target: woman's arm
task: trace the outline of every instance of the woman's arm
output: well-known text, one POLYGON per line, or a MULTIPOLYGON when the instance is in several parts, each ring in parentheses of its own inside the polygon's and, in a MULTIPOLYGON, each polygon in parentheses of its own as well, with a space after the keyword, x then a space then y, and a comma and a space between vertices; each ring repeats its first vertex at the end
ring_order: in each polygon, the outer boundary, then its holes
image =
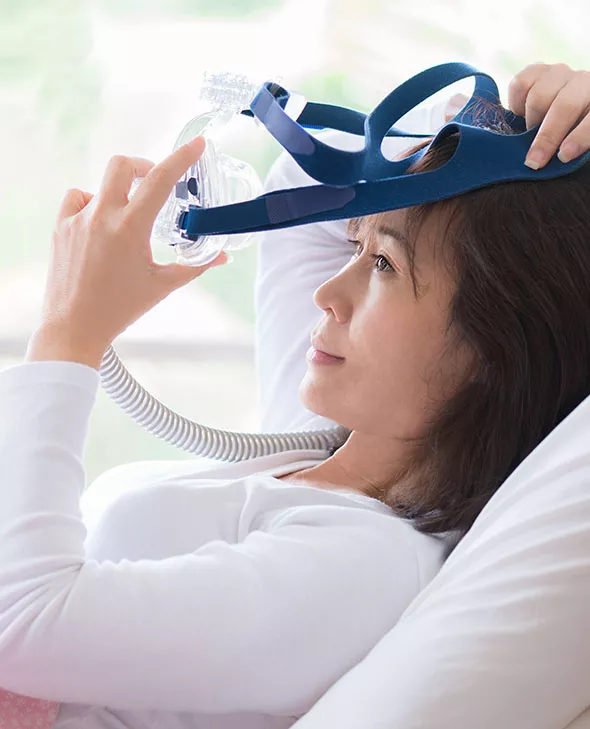
MULTIPOLYGON (((305 354, 310 344, 310 332, 323 315, 311 298, 315 289, 338 272, 350 259, 352 248, 346 239, 347 219, 309 224, 264 232, 260 242, 255 294, 255 309, 256 365, 261 416, 260 428, 264 433, 329 428, 337 424, 304 408, 299 400, 298 389, 306 370, 305 354)), ((446 121, 445 112, 452 101, 460 101, 459 94, 432 106, 413 109, 395 124, 402 130, 419 133, 436 132, 446 121)), ((318 184, 301 169, 287 152, 283 152, 270 170, 265 183, 265 191, 318 184)), ((334 147, 351 150, 363 149, 364 137, 326 129, 316 136, 334 147)), ((420 140, 399 137, 386 139, 383 152, 391 159, 420 140)), ((457 112, 468 98, 462 96, 463 102, 453 113, 457 112)))
MULTIPOLYGON (((242 510, 239 489, 231 505, 246 536, 233 543, 217 537, 202 545, 197 536, 195 550, 162 559, 98 561, 85 556, 86 529, 81 518, 80 497, 84 488, 83 450, 99 380, 96 370, 80 363, 48 361, 20 364, 0 372, 0 491, 0 688, 41 699, 133 710, 151 709, 213 713, 254 712, 301 715, 332 683, 366 655, 419 591, 414 536, 408 523, 356 506, 335 508, 315 502, 269 514, 265 522, 256 511, 257 487, 244 486, 242 510)), ((137 513, 128 500, 110 517, 126 523, 131 533, 137 513)), ((192 527, 196 535, 212 526, 200 523, 198 512, 192 527)), ((143 544, 144 554, 154 546, 143 544)), ((161 527, 172 529, 169 519, 161 527)))

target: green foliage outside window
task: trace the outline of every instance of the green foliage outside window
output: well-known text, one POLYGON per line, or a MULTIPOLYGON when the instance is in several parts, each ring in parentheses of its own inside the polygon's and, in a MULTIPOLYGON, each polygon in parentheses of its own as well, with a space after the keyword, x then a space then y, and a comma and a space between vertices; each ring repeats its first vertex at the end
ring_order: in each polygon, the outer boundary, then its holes
POLYGON ((279 9, 283 3, 279 0, 214 0, 168 0, 164 3, 160 0, 103 0, 101 7, 108 15, 115 17, 136 15, 145 18, 152 18, 156 16, 163 16, 176 19, 183 17, 216 17, 229 19, 234 18, 256 19, 268 12, 279 9))

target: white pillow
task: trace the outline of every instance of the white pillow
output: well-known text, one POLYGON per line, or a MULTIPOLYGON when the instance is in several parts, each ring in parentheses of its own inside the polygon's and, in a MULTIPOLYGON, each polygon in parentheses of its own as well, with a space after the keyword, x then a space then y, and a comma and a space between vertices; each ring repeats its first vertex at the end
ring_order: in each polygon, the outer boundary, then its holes
POLYGON ((434 579, 410 605, 395 626, 361 662, 336 682, 305 716, 292 726, 296 729, 557 729, 590 727, 590 713, 583 713, 590 704, 590 396, 579 405, 518 467, 495 494, 434 579))

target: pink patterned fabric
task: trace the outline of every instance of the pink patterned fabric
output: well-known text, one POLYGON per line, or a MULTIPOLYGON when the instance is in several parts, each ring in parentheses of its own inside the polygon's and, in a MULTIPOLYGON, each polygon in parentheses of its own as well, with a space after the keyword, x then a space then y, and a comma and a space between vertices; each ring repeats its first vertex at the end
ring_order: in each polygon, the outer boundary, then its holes
POLYGON ((28 727, 36 729, 50 729, 54 726, 60 706, 59 702, 37 699, 0 689, 0 729, 22 729, 28 727))

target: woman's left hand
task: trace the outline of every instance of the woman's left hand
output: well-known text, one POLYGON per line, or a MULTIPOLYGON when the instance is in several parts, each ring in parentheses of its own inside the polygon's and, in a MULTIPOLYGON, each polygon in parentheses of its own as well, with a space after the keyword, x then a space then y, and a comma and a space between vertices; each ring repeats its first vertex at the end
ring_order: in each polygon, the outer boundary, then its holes
POLYGON ((111 159, 106 169, 99 192, 95 196, 77 189, 68 190, 62 201, 52 238, 52 246, 41 323, 34 337, 35 341, 53 341, 53 357, 41 357, 33 341, 28 351, 28 360, 44 358, 77 359, 75 352, 83 353, 87 364, 97 367, 110 343, 131 324, 171 293, 199 276, 210 267, 226 262, 227 256, 223 252, 209 264, 194 267, 177 264, 160 265, 154 262, 150 245, 151 232, 156 217, 177 182, 191 165, 197 161, 204 151, 205 139, 198 137, 179 148, 157 165, 146 159, 117 155, 111 159), (70 357, 55 355, 56 341, 62 341, 74 355, 70 357), (135 177, 144 178, 131 200, 127 197, 135 177))
MULTIPOLYGON (((527 131, 536 125, 540 126, 532 142, 525 163, 534 169, 544 167, 559 149, 558 158, 561 162, 566 163, 586 152, 590 147, 590 70, 574 70, 564 63, 549 64, 538 62, 527 65, 510 80, 508 87, 508 109, 514 113, 525 118, 527 131)), ((469 98, 463 94, 456 94, 449 99, 445 108, 445 121, 450 121, 465 105, 469 98)))
POLYGON ((566 63, 547 64, 539 62, 528 65, 511 79, 508 88, 508 101, 510 110, 514 113, 525 117, 527 129, 540 125, 527 156, 525 164, 535 169, 542 167, 552 158, 559 149, 558 157, 561 162, 566 163, 586 152, 590 147, 590 70, 573 70, 566 63))

